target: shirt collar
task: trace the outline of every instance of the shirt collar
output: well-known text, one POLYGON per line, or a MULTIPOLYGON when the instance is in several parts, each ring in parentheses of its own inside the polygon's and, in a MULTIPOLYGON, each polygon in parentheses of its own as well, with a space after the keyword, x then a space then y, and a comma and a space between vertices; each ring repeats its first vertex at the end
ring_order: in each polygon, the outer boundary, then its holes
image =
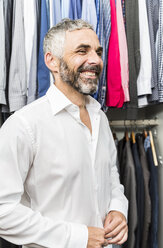
MULTIPOLYGON (((46 94, 47 97, 50 103, 53 114, 55 115, 59 112, 68 107, 72 105, 73 106, 77 106, 71 102, 55 85, 56 84, 52 84, 48 90, 46 94)), ((96 112, 100 112, 99 111, 101 107, 100 103, 93 98, 94 97, 88 96, 87 95, 88 100, 86 104, 86 106, 87 108, 96 112)))

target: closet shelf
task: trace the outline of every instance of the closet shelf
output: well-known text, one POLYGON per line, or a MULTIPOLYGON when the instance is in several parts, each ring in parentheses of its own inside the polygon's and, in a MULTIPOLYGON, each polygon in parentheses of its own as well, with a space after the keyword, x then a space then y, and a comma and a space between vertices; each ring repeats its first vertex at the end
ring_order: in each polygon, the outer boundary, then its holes
POLYGON ((159 125, 159 120, 157 119, 146 119, 142 120, 117 120, 109 121, 110 126, 113 127, 111 126, 116 127, 136 127, 138 126, 144 128, 142 127, 151 126, 155 126, 159 125))

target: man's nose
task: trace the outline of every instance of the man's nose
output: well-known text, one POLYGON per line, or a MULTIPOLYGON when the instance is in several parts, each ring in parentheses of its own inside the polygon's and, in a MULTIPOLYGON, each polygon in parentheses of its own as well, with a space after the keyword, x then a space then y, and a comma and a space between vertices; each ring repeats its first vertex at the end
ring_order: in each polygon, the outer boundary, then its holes
POLYGON ((102 62, 102 58, 98 55, 96 51, 91 51, 88 58, 88 63, 91 64, 101 64, 102 62))

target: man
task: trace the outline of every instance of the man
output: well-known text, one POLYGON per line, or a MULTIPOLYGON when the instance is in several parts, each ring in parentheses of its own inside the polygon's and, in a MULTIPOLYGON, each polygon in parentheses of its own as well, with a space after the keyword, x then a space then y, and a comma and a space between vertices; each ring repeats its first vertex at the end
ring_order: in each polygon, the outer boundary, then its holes
POLYGON ((16 244, 22 244, 26 247, 71 248, 99 248, 108 246, 115 243, 121 244, 127 240, 127 226, 126 222, 127 208, 127 201, 123 193, 123 188, 120 184, 115 162, 116 154, 114 143, 105 114, 100 109, 100 104, 88 95, 96 92, 98 79, 102 69, 102 48, 95 33, 89 24, 81 20, 74 21, 66 19, 47 32, 44 42, 45 63, 54 76, 55 84, 50 87, 46 95, 12 115, 4 124, 0 132, 0 236, 16 244))

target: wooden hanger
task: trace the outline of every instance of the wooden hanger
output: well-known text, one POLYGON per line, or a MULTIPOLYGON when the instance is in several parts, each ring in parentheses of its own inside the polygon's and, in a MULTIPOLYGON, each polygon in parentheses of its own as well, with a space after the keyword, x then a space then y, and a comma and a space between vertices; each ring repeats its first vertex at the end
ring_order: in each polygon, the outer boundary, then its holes
POLYGON ((128 131, 126 129, 125 134, 125 140, 128 141, 129 141, 128 131))
POLYGON ((151 146, 153 157, 153 159, 155 166, 158 166, 158 162, 155 149, 153 138, 152 132, 150 129, 149 134, 150 138, 151 146))
POLYGON ((126 120, 124 120, 124 124, 125 130, 124 136, 126 141, 129 141, 129 137, 126 124, 126 120))
POLYGON ((113 136, 114 140, 117 140, 117 137, 115 132, 113 132, 113 136))
POLYGON ((135 134, 133 130, 131 133, 131 135, 132 143, 135 144, 136 142, 135 138, 135 134))
POLYGON ((146 130, 144 128, 143 132, 144 138, 147 138, 148 134, 146 130))

